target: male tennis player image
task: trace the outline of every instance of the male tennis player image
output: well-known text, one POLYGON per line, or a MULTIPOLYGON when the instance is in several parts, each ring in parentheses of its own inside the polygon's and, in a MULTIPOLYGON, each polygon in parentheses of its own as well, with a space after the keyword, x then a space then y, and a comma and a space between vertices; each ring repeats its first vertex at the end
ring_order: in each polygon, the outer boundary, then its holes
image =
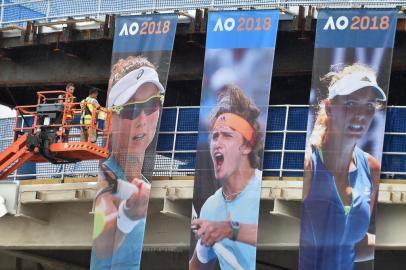
POLYGON ((198 241, 189 265, 189 269, 213 269, 218 259, 221 269, 255 269, 255 265, 258 219, 258 214, 262 172, 258 169, 261 165, 261 157, 263 150, 262 138, 258 118, 260 111, 238 86, 228 85, 221 90, 218 99, 218 104, 213 110, 211 120, 210 153, 216 180, 220 182, 221 186, 213 195, 206 200, 200 212, 200 218, 192 220, 192 227, 198 241))

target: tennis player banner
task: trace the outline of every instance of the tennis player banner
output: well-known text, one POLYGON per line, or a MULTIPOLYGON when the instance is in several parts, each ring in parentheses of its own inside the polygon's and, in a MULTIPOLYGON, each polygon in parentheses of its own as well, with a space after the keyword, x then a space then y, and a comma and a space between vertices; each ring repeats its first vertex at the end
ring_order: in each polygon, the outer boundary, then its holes
POLYGON ((395 33, 397 22, 397 11, 389 9, 323 9, 318 15, 308 122, 304 170, 303 196, 299 255, 299 269, 304 270, 341 269, 373 269, 375 237, 375 215, 380 174, 389 84, 395 33))
POLYGON ((111 134, 109 140, 109 146, 110 152, 107 160, 100 162, 99 168, 98 187, 94 204, 94 214, 93 245, 90 269, 139 269, 143 244, 150 188, 150 183, 154 167, 158 130, 171 59, 173 45, 177 22, 177 15, 173 14, 154 15, 117 17, 116 23, 112 56, 112 65, 107 97, 107 108, 112 111, 112 123, 104 123, 111 126, 111 134))
POLYGON ((275 10, 263 10, 261 11, 232 11, 210 12, 208 20, 206 46, 199 121, 199 126, 192 215, 191 246, 189 269, 214 269, 218 262, 221 269, 255 269, 258 220, 261 188, 263 152, 276 37, 278 26, 279 12, 275 10))

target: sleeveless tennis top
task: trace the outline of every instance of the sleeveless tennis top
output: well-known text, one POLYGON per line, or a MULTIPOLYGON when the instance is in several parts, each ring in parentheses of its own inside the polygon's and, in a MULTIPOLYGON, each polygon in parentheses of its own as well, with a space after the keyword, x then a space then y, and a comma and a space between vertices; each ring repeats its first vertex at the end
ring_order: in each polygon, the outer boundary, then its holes
POLYGON ((370 196, 373 188, 368 160, 364 152, 356 146, 354 150, 356 165, 356 169, 349 173, 349 183, 352 189, 352 202, 350 210, 346 212, 338 192, 333 176, 324 165, 317 150, 312 152, 313 174, 309 194, 303 202, 302 210, 301 225, 299 260, 299 269, 304 270, 347 270, 354 269, 355 251, 355 245, 364 238, 368 229, 370 221, 370 196))

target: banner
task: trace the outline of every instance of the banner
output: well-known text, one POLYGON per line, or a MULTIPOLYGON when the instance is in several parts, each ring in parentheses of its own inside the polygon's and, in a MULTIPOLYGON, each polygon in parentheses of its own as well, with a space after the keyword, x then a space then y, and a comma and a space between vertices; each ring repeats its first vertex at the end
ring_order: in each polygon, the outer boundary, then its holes
POLYGON ((397 15, 396 10, 336 9, 334 10, 321 10, 318 15, 311 90, 305 163, 299 258, 299 269, 308 270, 373 269, 375 234, 375 215, 385 124, 385 117, 397 15))
POLYGON ((263 151, 275 45, 278 26, 279 12, 275 10, 262 11, 230 11, 209 13, 200 113, 196 171, 194 185, 191 254, 189 269, 214 269, 218 262, 221 269, 255 269, 259 203, 261 188, 263 151))
POLYGON ((95 200, 92 256, 91 261, 91 269, 139 269, 143 243, 144 234, 150 189, 150 182, 154 165, 157 134, 167 80, 177 22, 177 15, 173 14, 118 17, 116 23, 112 59, 112 66, 107 99, 107 107, 113 111, 111 127, 110 152, 109 158, 100 164, 98 184, 98 189, 95 200))

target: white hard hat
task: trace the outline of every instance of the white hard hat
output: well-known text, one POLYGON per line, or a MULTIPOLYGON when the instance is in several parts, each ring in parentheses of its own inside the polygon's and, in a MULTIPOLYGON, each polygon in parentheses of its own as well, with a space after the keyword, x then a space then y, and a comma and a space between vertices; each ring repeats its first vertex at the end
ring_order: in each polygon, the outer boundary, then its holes
POLYGON ((370 87, 374 90, 378 100, 382 101, 386 101, 386 96, 383 90, 378 86, 376 78, 373 74, 364 72, 356 72, 344 76, 335 83, 329 88, 329 93, 328 98, 331 99, 337 96, 340 96, 352 94, 354 92, 363 88, 370 87))
POLYGON ((5 199, 1 196, 0 197, 0 217, 1 217, 8 213, 5 203, 5 199))
POLYGON ((130 72, 118 81, 111 89, 109 93, 107 102, 109 107, 116 106, 120 106, 128 102, 131 98, 137 91, 142 84, 150 82, 154 84, 158 89, 160 93, 164 93, 165 89, 159 81, 158 73, 151 67, 144 66, 140 68, 130 72))

